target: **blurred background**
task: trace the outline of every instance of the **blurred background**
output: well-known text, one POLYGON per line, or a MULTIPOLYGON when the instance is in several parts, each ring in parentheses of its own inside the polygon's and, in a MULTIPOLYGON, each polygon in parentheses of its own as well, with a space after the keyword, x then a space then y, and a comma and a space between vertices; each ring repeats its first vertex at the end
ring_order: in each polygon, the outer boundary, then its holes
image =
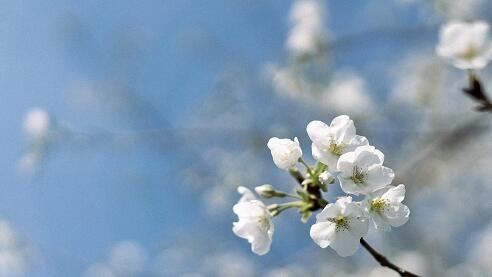
MULTIPOLYGON (((435 55, 438 29, 442 23, 455 19, 492 21, 492 2, 484 0, 453 1, 449 0, 331 0, 327 1, 231 0, 68 1, 3 0, 0 11, 0 125, 3 131, 0 152, 0 276, 77 276, 94 277, 131 276, 396 276, 393 272, 380 268, 368 253, 360 249, 355 256, 343 260, 330 249, 321 249, 310 240, 309 229, 315 219, 303 224, 294 210, 274 219, 276 228, 271 252, 265 256, 254 256, 247 241, 235 237, 230 228, 236 219, 231 208, 238 198, 235 187, 242 185, 250 188, 267 183, 292 191, 296 184, 286 173, 276 168, 265 144, 270 137, 299 137, 306 161, 312 161, 305 125, 315 119, 327 122, 339 114, 348 114, 354 119, 358 132, 386 154, 386 165, 396 170, 396 182, 407 186, 406 203, 412 211, 409 223, 389 233, 370 233, 366 240, 397 264, 424 276, 486 276, 492 272, 492 138, 490 116, 473 111, 474 103, 460 91, 467 83, 466 73, 453 68, 435 55)), ((479 73, 486 87, 492 91, 492 72, 489 68, 479 73)), ((335 188, 325 196, 332 200, 341 193, 335 188)))

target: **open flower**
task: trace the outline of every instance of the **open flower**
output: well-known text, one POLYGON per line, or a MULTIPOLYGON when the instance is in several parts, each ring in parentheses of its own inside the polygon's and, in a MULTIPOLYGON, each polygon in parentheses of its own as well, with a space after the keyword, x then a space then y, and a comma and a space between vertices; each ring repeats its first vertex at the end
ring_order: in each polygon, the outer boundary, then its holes
POLYGON ((302 151, 299 144, 297 137, 293 141, 289 139, 281 139, 274 137, 269 140, 267 145, 271 152, 275 165, 281 169, 287 170, 295 166, 302 155, 302 151))
POLYGON ((307 128, 307 132, 312 142, 312 156, 318 161, 328 166, 329 171, 334 172, 336 168, 337 162, 340 156, 348 152, 352 151, 359 146, 368 145, 368 141, 365 137, 356 135, 356 130, 353 122, 347 115, 342 115, 333 119, 330 126, 320 121, 313 121, 308 124, 307 128))
POLYGON ((384 161, 384 154, 372 146, 359 146, 355 151, 343 154, 338 161, 337 168, 340 173, 338 176, 342 190, 347 193, 356 195, 363 194, 368 194, 382 188, 392 183, 394 176, 393 170, 382 165, 384 161))
POLYGON ((239 187, 238 192, 244 195, 237 204, 233 206, 233 211, 239 218, 238 222, 233 222, 233 232, 238 236, 247 240, 251 244, 251 248, 254 253, 259 255, 263 255, 269 252, 272 241, 273 231, 274 233, 274 227, 270 213, 264 203, 256 199, 251 191, 244 187, 239 187))
POLYGON ((314 242, 323 248, 330 247, 336 251, 338 255, 345 257, 353 255, 358 248, 360 238, 366 234, 368 230, 368 221, 359 205, 353 203, 351 197, 345 197, 337 199, 336 203, 327 205, 316 217, 316 223, 310 228, 310 235, 314 242))
POLYGON ((484 68, 492 57, 492 43, 489 37, 489 26, 486 22, 480 21, 468 23, 466 22, 451 22, 441 27, 439 45, 435 48, 438 55, 451 60, 454 66, 461 69, 479 69, 484 68))
POLYGON ((364 209, 369 216, 375 228, 378 229, 388 231, 393 227, 398 227, 406 223, 408 220, 410 212, 409 208, 405 205, 401 203, 404 199, 405 195, 405 186, 401 184, 396 187, 392 186, 388 186, 366 196, 366 197, 362 203, 364 209))

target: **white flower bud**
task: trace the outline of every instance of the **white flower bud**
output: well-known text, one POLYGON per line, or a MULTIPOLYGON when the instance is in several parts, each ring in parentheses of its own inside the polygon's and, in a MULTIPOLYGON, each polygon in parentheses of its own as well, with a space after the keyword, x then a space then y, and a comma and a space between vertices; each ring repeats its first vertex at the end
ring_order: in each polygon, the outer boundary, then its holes
POLYGON ((319 175, 319 180, 322 184, 327 185, 331 184, 335 182, 335 178, 330 172, 326 171, 319 175))
POLYGON ((285 193, 277 191, 275 189, 272 185, 268 184, 266 184, 264 185, 255 187, 255 191, 261 196, 268 199, 268 198, 277 197, 284 197, 285 195, 285 193))
POLYGON ((264 185, 255 187, 255 191, 261 196, 266 198, 270 198, 274 196, 275 191, 272 185, 266 184, 264 185))
POLYGON ((279 169, 287 170, 295 166, 302 155, 302 151, 299 145, 298 139, 294 137, 294 141, 287 139, 280 139, 276 137, 272 137, 269 141, 267 145, 271 152, 274 162, 279 169))

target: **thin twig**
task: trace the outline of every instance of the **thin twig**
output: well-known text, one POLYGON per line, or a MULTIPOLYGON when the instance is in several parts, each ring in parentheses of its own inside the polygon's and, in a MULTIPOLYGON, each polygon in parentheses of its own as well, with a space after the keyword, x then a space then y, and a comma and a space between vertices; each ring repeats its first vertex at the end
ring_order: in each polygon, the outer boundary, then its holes
POLYGON ((399 276, 408 277, 419 277, 419 276, 403 269, 396 265, 392 263, 383 255, 378 252, 363 239, 365 238, 361 238, 360 240, 360 244, 369 252, 380 265, 384 267, 387 267, 399 273, 401 275, 399 276))

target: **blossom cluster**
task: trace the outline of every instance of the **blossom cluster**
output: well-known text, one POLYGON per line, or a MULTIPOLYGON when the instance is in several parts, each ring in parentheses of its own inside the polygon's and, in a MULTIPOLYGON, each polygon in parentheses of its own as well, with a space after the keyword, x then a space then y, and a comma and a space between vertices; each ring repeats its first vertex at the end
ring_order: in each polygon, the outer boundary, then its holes
POLYGON ((256 193, 265 198, 282 197, 293 197, 299 201, 267 205, 257 198, 251 190, 240 186, 238 190, 243 196, 232 209, 239 219, 234 225, 233 232, 240 237, 248 240, 254 253, 262 255, 269 251, 274 231, 273 217, 290 208, 297 208, 302 215, 302 219, 305 223, 313 211, 323 209, 316 216, 316 223, 311 226, 310 235, 314 242, 323 248, 330 246, 341 256, 346 257, 354 254, 358 248, 360 239, 367 234, 370 226, 378 230, 388 231, 393 227, 398 227, 406 223, 410 213, 409 208, 402 203, 405 196, 405 188, 403 184, 392 186, 394 171, 384 165, 384 154, 369 143, 366 137, 357 135, 354 123, 348 116, 342 115, 337 117, 328 125, 320 121, 312 121, 307 126, 307 133, 312 142, 311 149, 313 158, 317 161, 316 166, 309 166, 302 158, 303 153, 298 140, 271 138, 267 145, 271 152, 275 165, 280 169, 289 171, 302 185, 293 194, 276 190, 272 185, 264 185, 255 188, 256 193), (327 203, 322 196, 322 192, 328 191, 328 186, 338 182, 341 188, 347 195, 337 199, 335 203, 327 203), (303 164, 306 168, 305 175, 299 171, 298 164, 303 164), (352 196, 362 199, 354 202, 352 196))

